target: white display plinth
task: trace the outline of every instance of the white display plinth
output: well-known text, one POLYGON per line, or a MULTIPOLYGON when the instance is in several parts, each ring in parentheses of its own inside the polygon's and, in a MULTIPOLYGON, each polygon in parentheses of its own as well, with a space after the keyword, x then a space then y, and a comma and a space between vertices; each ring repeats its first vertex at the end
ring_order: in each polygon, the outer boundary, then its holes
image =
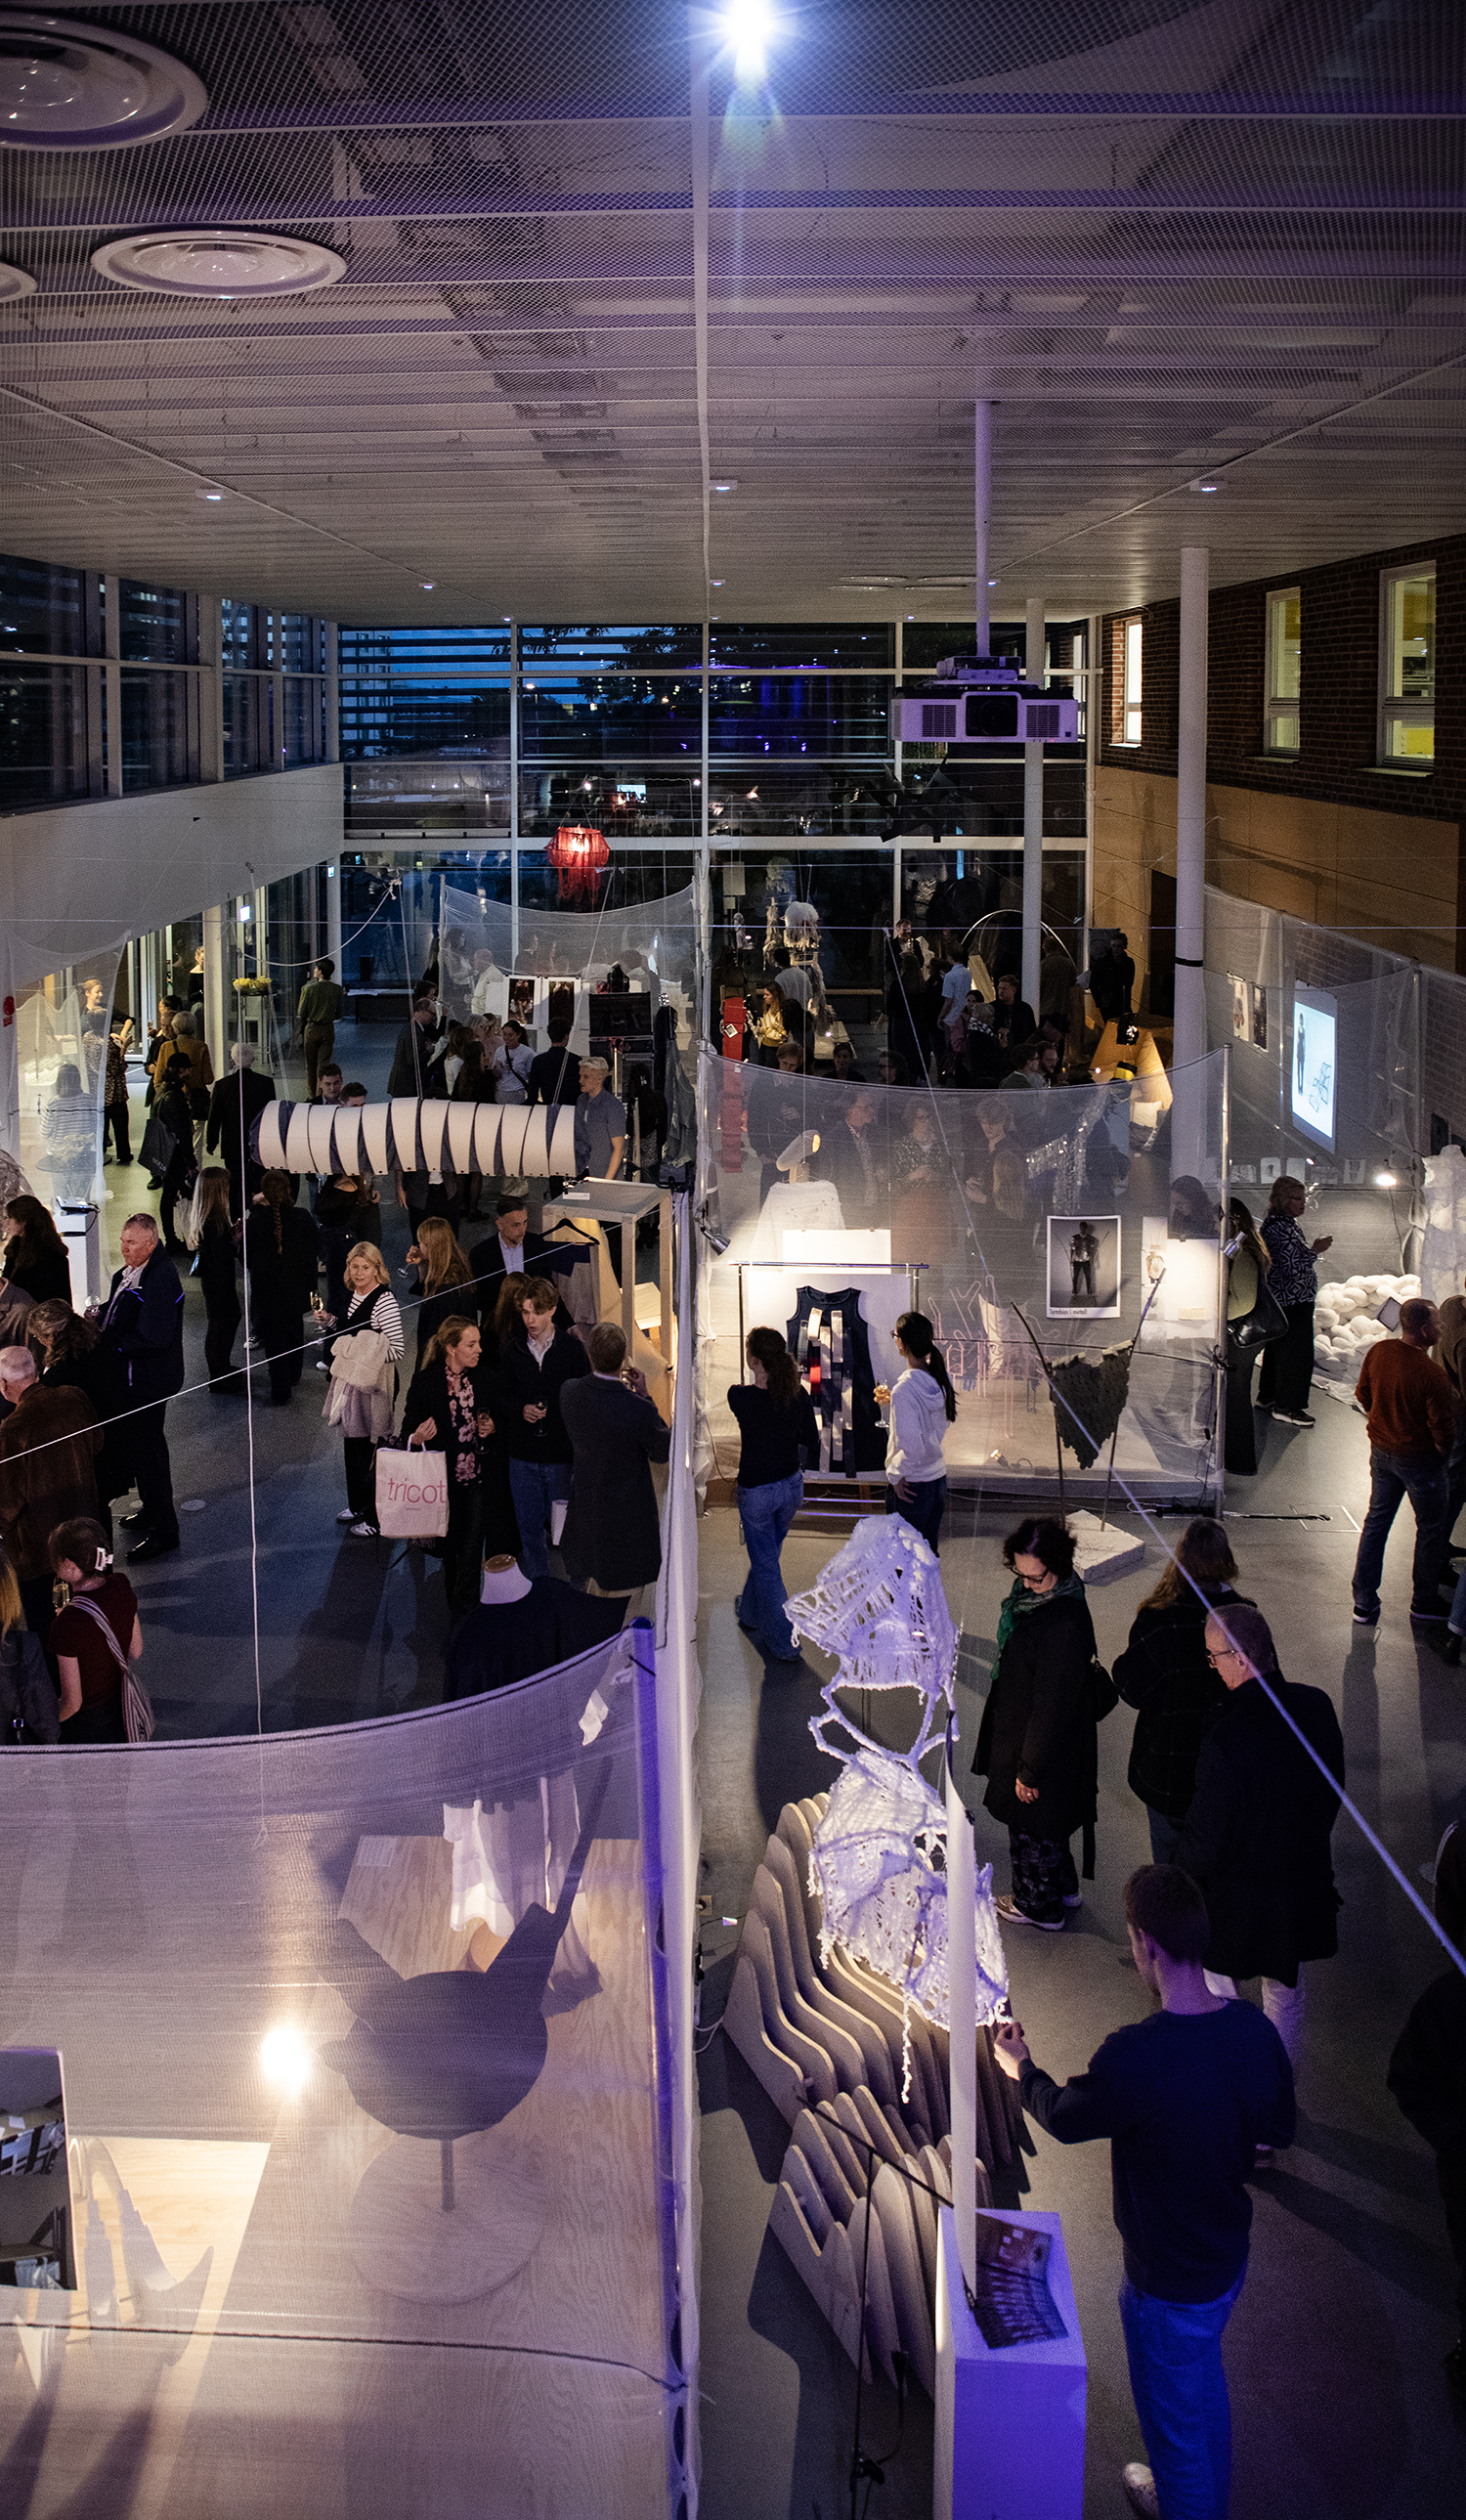
POLYGON ((1144 1563, 1144 1539, 1110 1524, 1101 1525, 1100 1517, 1086 1508, 1069 1514, 1069 1528, 1076 1542, 1076 1569, 1087 1586, 1101 1585, 1144 1563))
POLYGON ((939 2213, 936 2321, 937 2371, 933 2520, 1083 2520, 1087 2364, 1058 2215, 1044 2212, 1002 2213, 995 2218, 1051 2234, 1047 2285, 1068 2332, 1062 2339, 992 2349, 987 2345, 968 2307, 960 2272, 954 2212, 945 2206, 939 2213))
POLYGON ((58 1204, 54 1211, 55 1223, 67 1250, 73 1309, 80 1313, 103 1293, 99 1225, 100 1211, 96 1204, 58 1204))

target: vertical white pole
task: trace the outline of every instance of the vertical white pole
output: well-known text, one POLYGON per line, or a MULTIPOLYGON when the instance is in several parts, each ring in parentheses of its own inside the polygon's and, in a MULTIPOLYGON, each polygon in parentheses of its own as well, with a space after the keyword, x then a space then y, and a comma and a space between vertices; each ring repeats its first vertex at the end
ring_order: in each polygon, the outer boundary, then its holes
POLYGON ((975 1851, 971 1823, 959 1794, 949 1756, 946 1777, 949 2002, 951 2075, 950 2102, 954 2212, 962 2273, 969 2287, 975 2287, 976 2154, 976 1985, 975 1851))
POLYGON ((228 1020, 228 976, 225 967, 224 907, 205 908, 202 917, 202 940, 204 951, 204 995, 203 1012, 205 1039, 210 1049, 215 1076, 227 1074, 230 1043, 228 1020))
POLYGON ((991 631, 989 589, 989 538, 992 462, 992 405, 979 394, 974 410, 974 466, 976 584, 975 595, 976 652, 980 656, 989 653, 991 631))
POLYGON ((334 966, 334 975, 338 985, 345 986, 342 965, 342 925, 340 862, 338 858, 328 862, 326 885, 327 952, 334 966))
MULTIPOLYGON (((1043 880, 1043 794, 1044 747, 1042 741, 1025 742, 1023 806, 1022 997, 1038 1016, 1040 1009, 1040 970, 1042 955, 1043 880)), ((1029 597, 1026 608, 1026 685, 1046 687, 1044 609, 1043 598, 1029 597)))
POLYGON ((1177 763, 1177 901, 1175 1021, 1175 1062, 1177 1067, 1205 1057, 1206 1028, 1203 973, 1207 740, 1209 554, 1205 548, 1186 547, 1180 553, 1179 691, 1177 763))

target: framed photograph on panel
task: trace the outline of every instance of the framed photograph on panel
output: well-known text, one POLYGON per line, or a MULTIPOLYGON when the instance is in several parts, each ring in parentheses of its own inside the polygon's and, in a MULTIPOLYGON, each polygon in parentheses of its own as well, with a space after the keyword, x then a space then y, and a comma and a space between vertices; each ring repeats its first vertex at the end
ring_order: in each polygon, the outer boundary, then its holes
POLYGON ((1268 1045, 1267 996, 1266 987, 1260 983, 1252 985, 1252 1029, 1251 1036, 1254 1047, 1266 1051, 1268 1045))
POLYGON ((1250 989, 1247 981, 1235 974, 1228 973, 1232 996, 1232 1031, 1234 1039, 1246 1041, 1251 1039, 1251 1017, 1250 989))
POLYGON ((1050 1215, 1047 1221, 1047 1318, 1117 1318, 1121 1310, 1121 1217, 1086 1217, 1050 1215))

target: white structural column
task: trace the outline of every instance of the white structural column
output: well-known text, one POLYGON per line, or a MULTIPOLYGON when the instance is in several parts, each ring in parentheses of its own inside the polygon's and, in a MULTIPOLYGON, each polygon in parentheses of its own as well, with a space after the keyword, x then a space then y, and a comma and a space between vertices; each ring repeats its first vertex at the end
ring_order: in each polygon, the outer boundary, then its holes
POLYGON ((954 2211, 962 2275, 969 2287, 975 2286, 976 2160, 976 1977, 975 1849, 971 1824, 953 1772, 950 1744, 946 1778, 950 2060, 950 2096, 954 2211))
POLYGON ((1203 1058, 1207 1047, 1203 971, 1207 742, 1209 553, 1205 548, 1185 547, 1180 554, 1179 682, 1177 763, 1177 907, 1174 1063, 1178 1067, 1203 1058))
MULTIPOLYGON (((1042 957, 1043 884, 1043 801, 1044 746, 1042 741, 1024 743, 1022 954, 1022 997, 1038 1016, 1040 1010, 1040 972, 1042 957)), ((1045 686, 1045 639, 1044 599, 1029 597, 1026 608, 1026 653, 1025 682, 1030 685, 1045 686)))
POLYGON ((227 913, 222 906, 205 909, 202 915, 202 940, 204 956, 204 989, 203 1012, 205 1039, 210 1051, 216 1077, 227 1072, 229 1049, 229 978, 225 933, 227 913))
POLYGON ((989 651, 991 635, 989 569, 993 405, 982 397, 980 388, 974 415, 975 571, 976 576, 975 597, 976 653, 986 655, 989 651))
POLYGON ((326 952, 334 965, 334 976, 338 985, 345 986, 342 965, 342 929, 340 866, 338 859, 328 862, 326 872, 326 925, 327 933, 326 952))

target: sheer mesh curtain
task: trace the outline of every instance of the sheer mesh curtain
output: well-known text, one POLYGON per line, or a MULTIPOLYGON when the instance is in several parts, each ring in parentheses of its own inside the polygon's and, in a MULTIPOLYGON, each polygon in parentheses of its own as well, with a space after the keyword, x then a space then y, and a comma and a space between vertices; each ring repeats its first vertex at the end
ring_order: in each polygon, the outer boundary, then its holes
POLYGON ((17 1054, 14 1145, 16 1155, 36 1195, 50 1205, 103 1201, 102 1140, 109 1034, 120 952, 111 949, 19 991, 15 1024, 17 1054))
POLYGON ((65 2066, 79 2291, 11 2293, 24 2358, 0 2411, 0 2464, 39 2456, 53 2499, 90 2520, 115 2510, 121 2460, 135 2510, 213 2509, 226 2459, 231 2510, 249 2516, 317 2506, 398 2520, 405 2495, 423 2509, 532 2509, 561 2520, 675 2512, 686 2488, 687 2383, 678 2366, 672 2200, 658 2130, 669 2042, 665 1968, 658 1962, 657 1719, 652 1684, 628 1638, 515 1688, 381 1722, 285 1735, 78 1752, 12 1751, 0 1776, 0 1980, 9 2041, 59 2048, 65 2066))
MULTIPOLYGON (((701 1197, 727 1252, 704 1245, 705 1313, 699 1354, 703 1475, 733 1475, 738 1445, 725 1392, 739 1379, 739 1274, 744 1326, 808 1327, 816 1298, 857 1288, 873 1379, 895 1380, 901 1370, 893 1339, 898 1315, 913 1301, 932 1319, 958 1393, 958 1417, 945 1443, 949 1471, 998 1485, 1055 1470, 1054 1409, 1025 1318, 1048 1362, 1072 1356, 1092 1367, 1135 1338, 1147 1297, 1160 1286, 1129 1373, 1129 1401, 1119 1420, 1117 1466, 1183 1496, 1200 1495, 1213 1471, 1220 1255, 1216 1222, 1225 1184, 1222 1055, 1175 1078, 1176 1112, 1151 1100, 1153 1081, 1038 1091, 884 1089, 703 1058, 699 1078, 701 1197), (1082 1250, 1076 1275, 1074 1237, 1088 1223, 1099 1238, 1092 1282, 1082 1250)), ((1066 1451, 1066 1478, 1088 1465, 1066 1451)))

